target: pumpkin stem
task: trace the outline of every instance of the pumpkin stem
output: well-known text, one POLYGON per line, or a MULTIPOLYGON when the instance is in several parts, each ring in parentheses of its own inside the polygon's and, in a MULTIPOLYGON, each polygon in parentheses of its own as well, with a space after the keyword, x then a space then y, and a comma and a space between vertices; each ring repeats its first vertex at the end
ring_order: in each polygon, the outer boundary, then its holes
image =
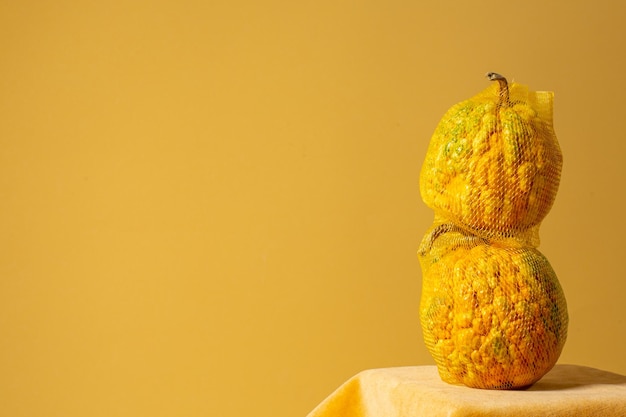
POLYGON ((485 239, 469 233, 460 227, 452 223, 442 223, 433 228, 423 239, 418 250, 418 256, 425 256, 432 248, 436 239, 442 235, 451 232, 463 235, 451 243, 450 249, 454 250, 463 245, 473 246, 479 243, 487 244, 490 242, 485 239))
POLYGON ((449 232, 456 232, 463 233, 463 230, 457 226, 451 223, 443 223, 433 228, 426 238, 425 238, 420 246, 418 253, 423 256, 431 249, 436 239, 442 235, 449 232))
POLYGON ((497 73, 493 72, 486 73, 486 75, 489 80, 498 82, 500 87, 499 98, 500 98, 499 103, 501 105, 507 106, 510 104, 509 99, 509 92, 508 85, 507 81, 505 77, 497 73))

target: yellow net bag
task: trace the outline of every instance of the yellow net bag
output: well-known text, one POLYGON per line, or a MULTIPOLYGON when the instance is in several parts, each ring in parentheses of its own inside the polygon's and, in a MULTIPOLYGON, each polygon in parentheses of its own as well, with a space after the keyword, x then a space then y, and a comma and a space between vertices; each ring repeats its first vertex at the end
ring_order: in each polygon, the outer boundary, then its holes
POLYGON ((538 249, 540 224, 551 208, 559 185, 562 162, 561 152, 552 127, 552 92, 529 92, 526 87, 514 83, 509 85, 502 76, 491 72, 487 77, 498 82, 478 95, 451 108, 439 123, 431 140, 420 178, 420 189, 424 202, 435 211, 435 221, 422 240, 418 253, 423 275, 420 317, 425 343, 436 363, 441 377, 446 382, 488 389, 511 389, 527 387, 537 381, 554 366, 566 341, 568 318, 565 297, 555 273, 547 259, 538 249))
POLYGON ((479 94, 450 108, 438 125, 431 140, 420 176, 420 190, 424 202, 437 213, 485 238, 523 238, 534 247, 538 245, 538 226, 552 206, 558 189, 562 164, 561 151, 552 127, 553 92, 530 92, 527 87, 514 83, 509 85, 501 75, 490 73, 490 78, 498 81, 479 94))

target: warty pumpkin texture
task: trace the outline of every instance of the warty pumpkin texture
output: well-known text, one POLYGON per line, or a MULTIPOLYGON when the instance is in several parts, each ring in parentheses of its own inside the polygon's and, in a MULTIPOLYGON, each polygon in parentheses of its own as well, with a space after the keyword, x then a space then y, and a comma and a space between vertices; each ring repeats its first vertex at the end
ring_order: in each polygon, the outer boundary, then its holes
POLYGON ((526 239, 529 244, 538 245, 537 227, 552 207, 559 186, 562 164, 562 155, 552 124, 553 92, 532 92, 525 86, 515 83, 509 84, 504 77, 490 72, 489 79, 497 81, 481 93, 450 108, 439 122, 431 139, 420 175, 420 190, 423 201, 437 213, 481 236, 489 238, 508 238, 516 236, 526 239))
POLYGON ((567 336, 568 316, 565 297, 554 270, 544 255, 535 248, 520 246, 503 246, 472 235, 449 223, 435 224, 423 239, 418 252, 423 274, 423 282, 420 306, 420 317, 425 343, 436 363, 442 380, 454 384, 463 384, 470 387, 488 389, 515 389, 529 386, 538 380, 554 366, 562 350, 567 336))

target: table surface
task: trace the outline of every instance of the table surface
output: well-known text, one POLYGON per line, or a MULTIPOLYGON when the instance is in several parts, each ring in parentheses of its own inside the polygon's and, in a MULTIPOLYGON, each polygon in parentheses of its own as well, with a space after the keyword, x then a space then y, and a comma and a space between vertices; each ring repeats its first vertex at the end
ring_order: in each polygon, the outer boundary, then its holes
POLYGON ((483 390, 448 384, 440 380, 435 366, 420 366, 374 369, 363 371, 349 379, 310 412, 308 417, 439 417, 517 416, 580 417, 626 417, 626 376, 585 366, 559 364, 529 389, 513 391, 483 390))

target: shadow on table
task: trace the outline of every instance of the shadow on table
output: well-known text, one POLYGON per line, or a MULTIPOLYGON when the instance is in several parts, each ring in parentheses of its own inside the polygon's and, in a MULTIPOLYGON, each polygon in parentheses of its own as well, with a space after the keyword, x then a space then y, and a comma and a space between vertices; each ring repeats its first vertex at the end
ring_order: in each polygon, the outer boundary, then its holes
POLYGON ((563 364, 557 365, 542 379, 526 390, 531 391, 551 391, 569 389, 594 385, 621 384, 626 385, 626 376, 617 374, 610 372, 584 366, 563 364))

